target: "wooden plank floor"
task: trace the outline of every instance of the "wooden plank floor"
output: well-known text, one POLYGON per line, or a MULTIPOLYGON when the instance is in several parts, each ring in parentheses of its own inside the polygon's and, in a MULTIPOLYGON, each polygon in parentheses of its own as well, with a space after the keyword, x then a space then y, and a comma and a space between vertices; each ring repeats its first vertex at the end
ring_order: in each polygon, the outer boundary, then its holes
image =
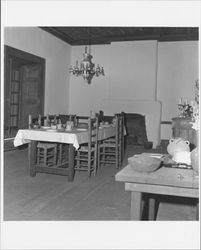
MULTIPOLYGON (((4 220, 30 220, 51 220, 55 221, 66 220, 130 220, 130 193, 124 191, 124 184, 115 181, 114 177, 117 171, 114 167, 104 167, 95 177, 93 176, 89 179, 86 172, 76 172, 75 179, 72 183, 67 182, 67 177, 63 176, 39 173, 33 178, 29 177, 28 166, 27 149, 4 152, 4 220)), ((195 220, 196 210, 194 201, 187 199, 168 198, 163 197, 158 210, 157 220, 195 220)), ((127 158, 132 155, 138 153, 144 149, 129 146, 127 148, 123 166, 127 165, 127 158)))

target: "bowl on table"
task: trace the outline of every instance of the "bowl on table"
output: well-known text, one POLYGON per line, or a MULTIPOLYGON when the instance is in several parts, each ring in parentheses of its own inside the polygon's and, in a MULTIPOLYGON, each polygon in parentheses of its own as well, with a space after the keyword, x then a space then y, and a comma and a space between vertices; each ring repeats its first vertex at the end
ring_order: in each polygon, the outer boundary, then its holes
POLYGON ((39 129, 41 127, 37 124, 34 124, 33 127, 35 129, 39 129))
POLYGON ((58 129, 57 128, 57 126, 55 125, 51 125, 51 129, 54 130, 58 129))
POLYGON ((128 162, 132 169, 136 170, 134 171, 145 172, 152 172, 157 170, 161 165, 162 160, 155 157, 152 157, 147 155, 143 155, 143 154, 141 155, 134 155, 133 157, 129 157, 128 160, 128 162))
POLYGON ((45 129, 50 129, 52 127, 48 126, 43 126, 40 128, 45 129))

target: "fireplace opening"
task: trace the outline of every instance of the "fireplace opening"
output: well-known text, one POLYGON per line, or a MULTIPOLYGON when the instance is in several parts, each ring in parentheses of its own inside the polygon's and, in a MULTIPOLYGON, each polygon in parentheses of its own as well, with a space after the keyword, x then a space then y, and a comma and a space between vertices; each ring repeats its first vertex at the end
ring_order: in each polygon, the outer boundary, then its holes
POLYGON ((149 143, 147 137, 145 121, 145 116, 141 115, 142 114, 130 113, 125 113, 125 124, 127 132, 126 141, 127 145, 131 145, 142 146, 146 147, 149 143))

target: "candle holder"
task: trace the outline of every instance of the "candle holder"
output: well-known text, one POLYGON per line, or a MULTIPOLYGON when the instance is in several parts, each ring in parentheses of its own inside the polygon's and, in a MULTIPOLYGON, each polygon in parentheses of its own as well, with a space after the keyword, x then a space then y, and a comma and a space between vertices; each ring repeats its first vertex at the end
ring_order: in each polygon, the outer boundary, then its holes
POLYGON ((180 112, 179 117, 186 118, 192 118, 193 111, 193 107, 189 104, 184 104, 186 103, 182 104, 183 103, 179 104, 178 103, 178 108, 180 112))

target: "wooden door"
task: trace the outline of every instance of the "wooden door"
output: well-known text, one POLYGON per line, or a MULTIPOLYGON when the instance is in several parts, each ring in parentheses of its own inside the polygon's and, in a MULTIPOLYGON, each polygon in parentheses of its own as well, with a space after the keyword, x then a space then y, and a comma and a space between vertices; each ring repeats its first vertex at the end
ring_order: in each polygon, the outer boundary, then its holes
POLYGON ((7 81, 5 81, 4 90, 4 99, 5 97, 4 104, 4 126, 5 136, 7 137, 15 135, 17 130, 19 126, 19 105, 20 101, 21 81, 21 71, 19 65, 15 63, 17 62, 11 57, 10 57, 7 62, 9 70, 7 74, 7 81))
POLYGON ((44 104, 45 67, 45 59, 18 49, 5 45, 4 56, 4 98, 4 137, 14 137, 17 132, 19 128, 28 128, 28 114, 33 114, 34 116, 39 113, 43 114, 44 104))
POLYGON ((8 116, 9 122, 9 132, 10 134, 17 129, 18 129, 19 125, 19 109, 20 97, 21 73, 19 68, 14 64, 12 58, 10 61, 11 65, 10 83, 9 102, 9 118, 8 116))
POLYGON ((20 110, 20 128, 27 128, 28 126, 28 115, 30 114, 34 117, 38 116, 39 114, 43 115, 44 105, 44 93, 43 74, 41 65, 37 64, 33 65, 28 65, 24 66, 21 68, 22 74, 21 95, 20 110))

